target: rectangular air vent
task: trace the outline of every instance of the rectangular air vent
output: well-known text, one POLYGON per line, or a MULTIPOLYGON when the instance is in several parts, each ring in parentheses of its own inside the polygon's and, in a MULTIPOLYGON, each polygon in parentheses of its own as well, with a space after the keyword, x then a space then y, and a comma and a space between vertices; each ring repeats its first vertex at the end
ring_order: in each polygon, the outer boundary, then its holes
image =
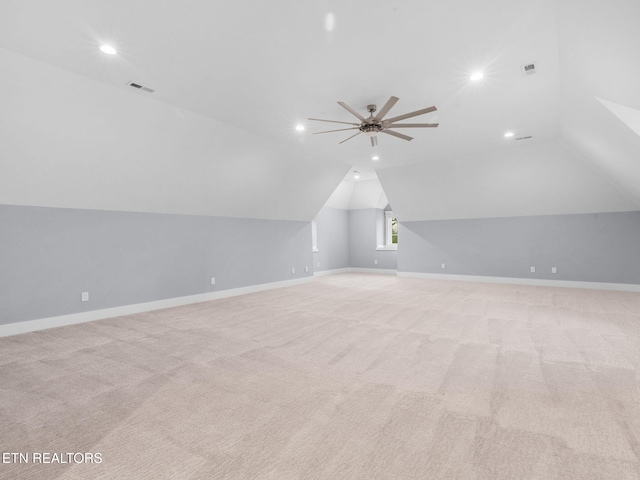
POLYGON ((517 140, 521 140, 530 139, 533 137, 531 136, 523 136, 525 137, 521 137, 514 139, 517 140))
POLYGON ((521 70, 523 74, 523 75, 528 76, 535 74, 537 70, 537 66, 536 63, 530 63, 521 66, 521 70))
POLYGON ((132 87, 149 93, 153 93, 155 91, 152 89, 139 84, 132 82, 128 82, 127 85, 132 87))

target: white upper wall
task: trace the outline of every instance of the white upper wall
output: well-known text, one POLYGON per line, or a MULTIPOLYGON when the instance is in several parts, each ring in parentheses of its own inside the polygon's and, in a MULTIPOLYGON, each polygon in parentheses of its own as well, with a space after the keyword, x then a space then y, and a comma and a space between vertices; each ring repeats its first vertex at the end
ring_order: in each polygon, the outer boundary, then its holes
POLYGON ((608 109, 635 133, 640 137, 640 109, 633 108, 621 105, 601 99, 596 97, 598 101, 604 105, 608 109))
POLYGON ((637 85, 640 74, 640 66, 638 50, 640 45, 640 30, 637 23, 640 18, 640 3, 636 0, 617 0, 610 2, 595 0, 561 0, 558 5, 559 31, 560 80, 562 97, 561 128, 563 143, 587 161, 601 174, 610 178, 619 188, 635 198, 640 198, 640 129, 637 122, 640 108, 640 90, 637 85))
POLYGON ((327 201, 324 206, 326 207, 339 209, 348 210, 350 201, 353 194, 355 181, 354 181, 349 174, 336 188, 327 201))
POLYGON ((591 165, 604 176, 610 178, 620 190, 637 199, 640 198, 640 137, 635 131, 599 100, 594 97, 571 97, 566 100, 563 125, 563 141, 568 147, 591 165))
POLYGON ((0 203, 41 206, 297 220, 311 220, 345 175, 348 165, 315 158, 312 153, 294 145, 282 146, 257 135, 186 110, 168 105, 8 51, 0 48, 0 103, 2 110, 0 117, 0 203))
MULTIPOLYGON (((640 103, 638 48, 640 44, 640 30, 636 27, 640 14, 640 3, 636 0, 617 0, 610 2, 595 0, 558 0, 555 4, 559 69, 557 80, 559 85, 560 136, 558 140, 520 145, 506 149, 479 149, 476 155, 435 155, 426 163, 380 169, 378 175, 400 221, 628 211, 640 209, 640 137, 635 126, 640 103)), ((554 122, 555 111, 551 111, 549 121, 554 122)), ((467 143, 463 131, 459 141, 467 143)), ((523 96, 528 99, 530 92, 523 91, 523 96)), ((527 112, 534 106, 526 105, 527 112)))
POLYGON ((355 180, 352 173, 349 173, 338 186, 324 206, 326 207, 347 210, 351 210, 373 208, 384 209, 389 203, 386 195, 378 178, 373 175, 369 175, 366 179, 355 180))
POLYGON ((445 159, 435 159, 426 164, 395 167, 378 171, 378 175, 395 213, 400 221, 501 217, 558 214, 566 214, 639 210, 640 199, 630 194, 613 182, 609 176, 597 170, 588 162, 577 157, 558 141, 542 144, 526 145, 505 151, 481 153, 473 156, 445 159))
POLYGON ((372 208, 384 209, 389 202, 379 180, 376 178, 372 179, 359 181, 355 182, 353 193, 349 203, 349 210, 372 208))
POLYGON ((266 2, 191 2, 188 9, 173 0, 158 0, 151 9, 132 1, 5 0, 0 7, 0 87, 0 203, 268 218, 311 219, 324 204, 338 208, 372 208, 386 201, 366 175, 379 168, 382 186, 399 218, 462 218, 593 212, 637 209, 640 196, 640 138, 631 118, 640 108, 640 63, 638 58, 640 5, 639 0, 503 0, 437 2, 366 0, 339 3, 282 1, 276 8, 266 2), (414 119, 418 122, 440 122, 439 128, 404 130, 416 138, 410 142, 382 134, 376 149, 363 134, 339 145, 351 132, 314 133, 346 125, 306 121, 311 117, 353 122, 355 117, 335 103, 340 99, 364 114, 368 104, 382 105, 393 94, 401 99, 389 114, 396 115, 433 105, 439 110, 414 119), (142 94, 125 85, 132 80, 156 89, 153 95, 142 94), (362 174, 360 182, 340 184, 350 167, 362 174), (111 41, 121 53, 104 56, 96 46, 111 41), (523 76, 521 66, 535 61, 536 74, 523 76), (374 32, 376 48, 362 48, 362 41, 374 32), (468 79, 477 68, 486 74, 480 83, 468 79), (532 135, 532 139, 520 143, 515 137, 532 135), (300 133, 293 129, 300 122, 307 128, 300 133), (509 140, 503 136, 507 130, 517 134, 509 140))

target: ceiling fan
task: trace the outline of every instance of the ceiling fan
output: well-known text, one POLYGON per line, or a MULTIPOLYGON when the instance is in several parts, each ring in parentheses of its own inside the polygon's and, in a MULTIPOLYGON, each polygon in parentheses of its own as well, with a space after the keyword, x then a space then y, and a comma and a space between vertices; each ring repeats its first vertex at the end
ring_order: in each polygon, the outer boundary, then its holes
POLYGON ((308 120, 351 125, 353 127, 334 130, 316 132, 313 134, 319 134, 351 130, 360 130, 339 143, 339 145, 362 133, 371 138, 371 146, 377 146, 377 133, 382 133, 394 136, 409 141, 414 138, 391 129, 400 128, 413 128, 438 127, 439 123, 395 123, 395 122, 432 112, 438 109, 433 106, 387 119, 383 118, 391 109, 399 99, 392 95, 379 112, 374 115, 377 110, 377 106, 373 104, 367 106, 370 115, 367 119, 361 115, 355 110, 342 101, 336 102, 359 119, 360 123, 310 118, 308 120))

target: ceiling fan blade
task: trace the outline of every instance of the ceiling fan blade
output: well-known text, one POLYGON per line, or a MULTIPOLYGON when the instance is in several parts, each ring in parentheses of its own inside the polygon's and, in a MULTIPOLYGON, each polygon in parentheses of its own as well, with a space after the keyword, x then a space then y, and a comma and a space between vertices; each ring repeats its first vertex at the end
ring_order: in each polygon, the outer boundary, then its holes
POLYGON ((350 107, 345 103, 341 101, 336 102, 340 105, 355 116, 362 121, 366 120, 365 119, 365 118, 356 111, 350 107))
POLYGON ((340 142, 338 143, 341 144, 347 141, 356 136, 361 134, 363 132, 359 132, 351 136, 340 142))
POLYGON ((329 133, 334 132, 344 131, 349 130, 358 129, 358 127, 351 127, 353 128, 348 128, 332 130, 328 131, 317 132, 313 132, 314 135, 317 134, 329 133))
POLYGON ((392 96, 390 98, 382 108, 378 111, 373 119, 376 122, 380 122, 384 117, 396 103, 399 99, 398 97, 392 96))
POLYGON ((398 137, 399 138, 409 141, 413 139, 414 138, 400 133, 389 130, 381 130, 381 133, 383 133, 398 137))
POLYGON ((308 120, 317 121, 327 122, 334 123, 346 124, 351 125, 358 125, 360 124, 352 122, 348 122, 329 120, 313 118, 308 118, 308 120))
POLYGON ((439 123, 418 123, 414 124, 390 124, 384 126, 387 128, 415 128, 434 127, 438 127, 439 123))
POLYGON ((391 123, 408 118, 421 115, 432 112, 437 110, 436 106, 433 106, 426 108, 405 114, 394 117, 386 120, 387 123, 391 123))

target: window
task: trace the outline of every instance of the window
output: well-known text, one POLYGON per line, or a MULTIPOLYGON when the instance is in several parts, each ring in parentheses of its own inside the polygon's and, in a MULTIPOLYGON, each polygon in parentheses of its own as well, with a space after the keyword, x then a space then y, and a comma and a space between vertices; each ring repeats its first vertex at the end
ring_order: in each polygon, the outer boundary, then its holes
POLYGON ((397 220, 395 217, 391 217, 390 219, 391 241, 392 244, 397 244, 398 242, 398 225, 397 220))
POLYGON ((384 245, 379 245, 377 250, 396 250, 398 242, 398 222, 392 211, 384 211, 384 245))
POLYGON ((386 239, 385 244, 388 246, 393 245, 398 243, 398 223, 392 211, 385 211, 385 227, 386 239))

